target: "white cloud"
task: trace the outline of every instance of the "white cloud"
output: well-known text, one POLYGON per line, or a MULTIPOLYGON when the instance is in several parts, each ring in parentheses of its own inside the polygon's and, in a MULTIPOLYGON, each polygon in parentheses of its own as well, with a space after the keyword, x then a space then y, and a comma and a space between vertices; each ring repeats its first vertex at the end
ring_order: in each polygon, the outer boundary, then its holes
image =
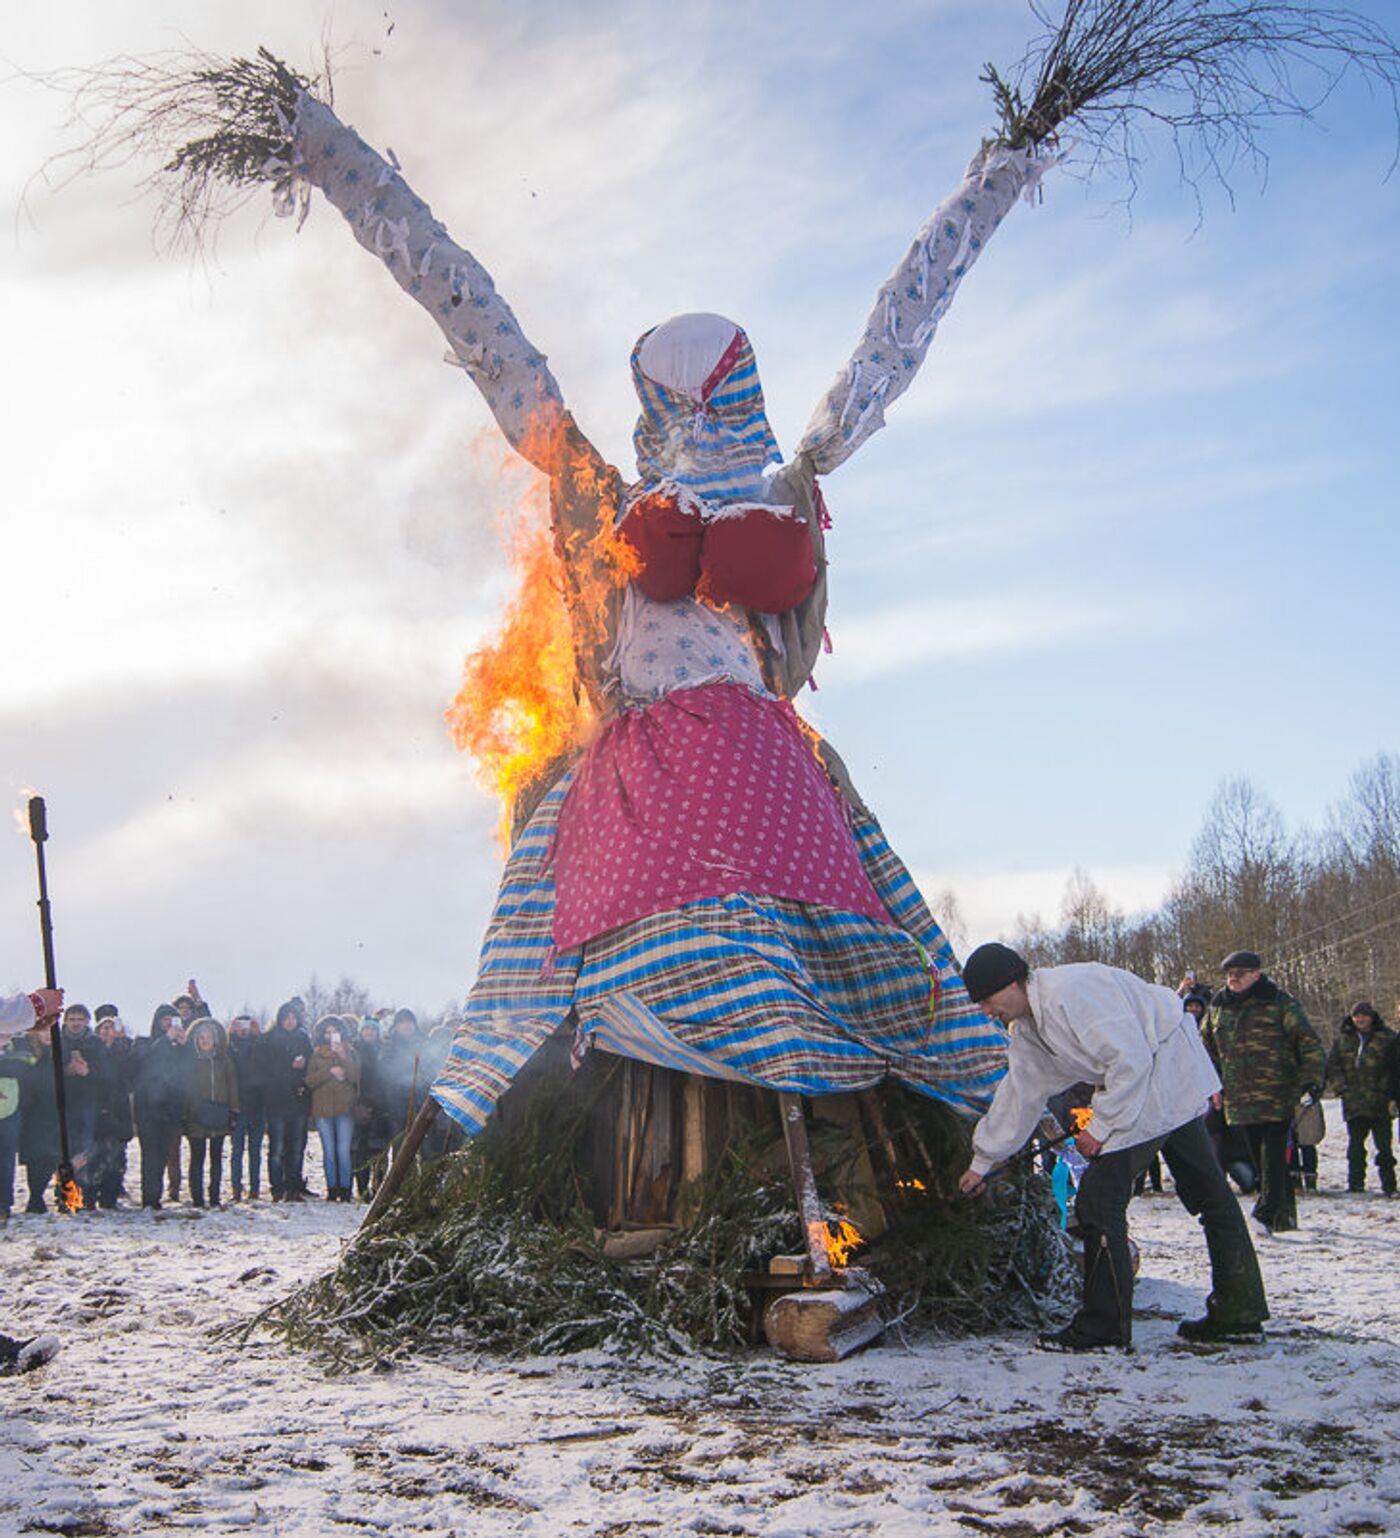
POLYGON ((823 662, 824 679, 834 684, 851 684, 946 659, 1016 651, 1043 651, 1101 636, 1121 636, 1151 624, 1151 616, 1140 608, 1132 613, 1122 606, 1064 597, 1019 585, 984 597, 937 594, 916 603, 889 605, 876 613, 843 617, 833 628, 836 644, 834 654, 823 662))

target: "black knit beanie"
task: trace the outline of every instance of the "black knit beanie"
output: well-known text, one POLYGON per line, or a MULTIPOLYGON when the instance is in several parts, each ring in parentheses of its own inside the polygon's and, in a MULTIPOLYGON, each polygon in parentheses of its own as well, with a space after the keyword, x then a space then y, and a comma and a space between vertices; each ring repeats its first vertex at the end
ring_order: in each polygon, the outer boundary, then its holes
POLYGON ((962 976, 969 996, 973 1002, 979 1003, 1011 984, 1023 981, 1028 977, 1029 967, 1023 957, 1006 945, 996 942, 991 942, 977 947, 968 957, 963 965, 962 976))

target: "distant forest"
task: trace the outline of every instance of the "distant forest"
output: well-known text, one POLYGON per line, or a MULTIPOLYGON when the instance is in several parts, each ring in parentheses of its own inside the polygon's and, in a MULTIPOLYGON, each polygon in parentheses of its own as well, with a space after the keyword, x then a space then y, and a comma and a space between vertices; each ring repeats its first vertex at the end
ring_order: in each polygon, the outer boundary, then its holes
POLYGON ((1268 796, 1247 779, 1226 779, 1215 793, 1190 852, 1187 868, 1158 910, 1131 917, 1116 909, 1083 871, 1076 873, 1067 886, 1056 928, 1022 917, 1012 941, 1034 965, 1096 960, 1130 969, 1145 978, 1174 986, 1193 968, 1204 985, 1220 987, 1219 960, 1236 948, 1257 950, 1269 975, 1300 998, 1318 1030, 1329 1039, 1352 1004, 1366 999, 1392 1024, 1400 1007, 1400 755, 1381 753, 1355 769, 1342 799, 1329 810, 1322 829, 1291 834, 1268 796))

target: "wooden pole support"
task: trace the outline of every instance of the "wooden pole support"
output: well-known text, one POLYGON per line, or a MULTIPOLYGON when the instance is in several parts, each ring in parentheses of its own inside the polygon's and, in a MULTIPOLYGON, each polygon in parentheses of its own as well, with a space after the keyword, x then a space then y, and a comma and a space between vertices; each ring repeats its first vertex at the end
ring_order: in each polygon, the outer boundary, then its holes
POLYGON ((396 1156, 379 1187, 367 1211, 357 1234, 357 1238, 365 1233, 377 1220, 392 1201, 402 1184, 417 1155, 418 1151, 440 1110, 438 1103, 430 1094, 424 1101, 404 1136, 396 1156))
POLYGON ((826 1245, 827 1225, 819 1200, 807 1137, 801 1095, 780 1091, 780 1109, 799 1213, 804 1226, 810 1270, 810 1285, 829 1286, 833 1279, 833 1272, 826 1245))

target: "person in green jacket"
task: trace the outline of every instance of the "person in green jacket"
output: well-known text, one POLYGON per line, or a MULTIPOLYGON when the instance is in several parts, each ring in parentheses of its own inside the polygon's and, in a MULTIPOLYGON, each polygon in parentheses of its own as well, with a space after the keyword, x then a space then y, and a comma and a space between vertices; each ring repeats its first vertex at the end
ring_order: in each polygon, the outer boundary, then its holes
POLYGON ((1297 1229, 1296 1203, 1287 1170, 1287 1137, 1297 1105, 1319 1098, 1325 1074, 1324 1047, 1298 1001, 1266 976, 1256 952, 1241 949, 1224 958, 1225 986, 1212 996, 1201 1036, 1222 1080, 1222 1093, 1212 1100, 1224 1113, 1227 1124, 1245 1128, 1260 1176, 1260 1193, 1252 1215, 1272 1234, 1297 1229))
POLYGON ((1356 1193, 1365 1189, 1366 1146, 1368 1137, 1373 1141, 1382 1190, 1389 1198, 1397 1195, 1396 1166, 1392 1147, 1391 1098, 1394 1093, 1398 1046, 1396 1034, 1384 1024, 1370 1002, 1357 1002, 1342 1022, 1326 1063, 1325 1089, 1341 1097, 1343 1118, 1348 1128, 1348 1191, 1356 1193))

